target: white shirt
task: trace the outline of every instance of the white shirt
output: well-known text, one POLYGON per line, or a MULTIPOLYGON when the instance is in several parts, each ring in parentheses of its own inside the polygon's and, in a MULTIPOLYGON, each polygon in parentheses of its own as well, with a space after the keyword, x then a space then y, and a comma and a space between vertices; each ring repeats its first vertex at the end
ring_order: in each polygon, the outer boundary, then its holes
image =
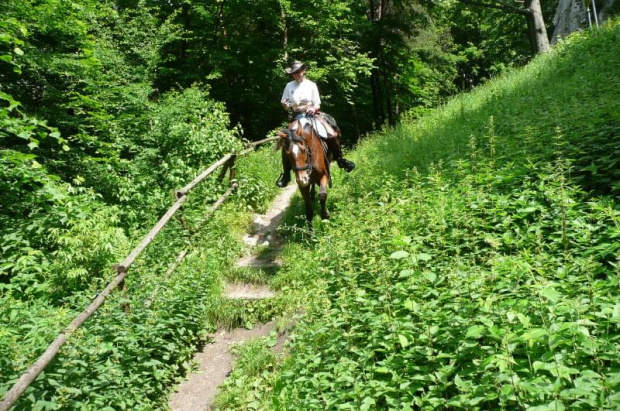
POLYGON ((304 78, 304 80, 298 83, 297 81, 292 81, 287 84, 282 95, 281 103, 288 103, 292 105, 295 104, 308 104, 309 101, 313 106, 318 107, 320 106, 321 102, 317 86, 314 82, 304 78))

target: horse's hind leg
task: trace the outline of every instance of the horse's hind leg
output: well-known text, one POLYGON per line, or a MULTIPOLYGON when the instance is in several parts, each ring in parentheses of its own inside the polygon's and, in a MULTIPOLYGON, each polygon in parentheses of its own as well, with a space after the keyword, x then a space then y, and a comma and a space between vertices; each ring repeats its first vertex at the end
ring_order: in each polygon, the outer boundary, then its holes
POLYGON ((327 193, 327 188, 329 181, 329 176, 325 175, 321 177, 320 184, 320 188, 319 197, 321 208, 321 219, 329 219, 330 214, 326 207, 327 193))

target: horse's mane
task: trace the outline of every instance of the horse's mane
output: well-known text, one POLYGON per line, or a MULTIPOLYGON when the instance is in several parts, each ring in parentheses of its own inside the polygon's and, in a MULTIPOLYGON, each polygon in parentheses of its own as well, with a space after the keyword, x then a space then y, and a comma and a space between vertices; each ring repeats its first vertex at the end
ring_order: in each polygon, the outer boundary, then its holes
POLYGON ((293 130, 288 129, 287 128, 285 132, 288 134, 287 139, 287 140, 291 140, 288 142, 297 142, 297 143, 305 141, 303 137, 296 134, 293 130))
POLYGON ((289 147, 288 146, 293 142, 299 143, 305 141, 303 137, 304 136, 298 136, 293 130, 289 129, 282 129, 281 131, 287 135, 287 137, 279 140, 275 150, 277 150, 283 146, 289 147))

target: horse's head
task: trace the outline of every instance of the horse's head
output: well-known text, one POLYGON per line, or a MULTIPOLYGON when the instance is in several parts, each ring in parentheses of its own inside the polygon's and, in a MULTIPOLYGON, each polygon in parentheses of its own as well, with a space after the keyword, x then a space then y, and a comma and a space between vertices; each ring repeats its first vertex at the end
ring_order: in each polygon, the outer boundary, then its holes
POLYGON ((278 134, 281 139, 280 143, 283 151, 289 160, 295 173, 297 184, 301 187, 309 186, 310 180, 310 176, 312 169, 311 152, 307 146, 303 137, 296 134, 293 130, 287 129, 280 131, 278 134))

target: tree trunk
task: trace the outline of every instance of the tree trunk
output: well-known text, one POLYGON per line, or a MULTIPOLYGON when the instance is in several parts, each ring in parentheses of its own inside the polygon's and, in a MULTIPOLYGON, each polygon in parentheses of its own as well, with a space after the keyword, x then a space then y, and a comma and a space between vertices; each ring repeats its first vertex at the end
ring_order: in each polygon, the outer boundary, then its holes
POLYGON ((541 8, 539 0, 525 0, 524 6, 528 12, 526 15, 528 30, 528 35, 532 49, 537 54, 548 52, 550 48, 546 29, 542 14, 541 8))
POLYGON ((359 124, 359 117, 357 112, 355 103, 353 102, 351 105, 353 117, 354 117, 355 127, 356 137, 356 141, 360 140, 361 136, 359 124))
POLYGON ((395 126, 396 124, 394 113, 394 109, 392 105, 391 92, 390 82, 388 75, 385 75, 384 80, 384 85, 383 87, 385 91, 385 98, 386 108, 388 120, 388 124, 391 126, 395 126))
POLYGON ((381 0, 369 0, 369 18, 371 22, 374 21, 381 21, 383 12, 383 6, 384 8, 383 1, 381 0))
POLYGON ((373 102, 374 120, 378 120, 378 124, 381 125, 385 122, 383 87, 382 89, 382 76, 380 70, 382 58, 381 59, 382 49, 382 35, 383 31, 381 26, 382 10, 383 0, 369 0, 369 13, 368 17, 373 28, 371 31, 372 35, 370 56, 375 59, 375 67, 372 69, 370 78, 373 102))
POLYGON ((375 121, 377 119, 380 126, 385 120, 385 115, 383 109, 381 83, 379 70, 375 68, 372 70, 370 79, 371 83, 374 117, 375 121))
POLYGON ((286 18, 286 11, 284 6, 281 2, 280 4, 281 12, 281 19, 283 27, 283 59, 285 64, 289 63, 288 62, 288 28, 286 18))

